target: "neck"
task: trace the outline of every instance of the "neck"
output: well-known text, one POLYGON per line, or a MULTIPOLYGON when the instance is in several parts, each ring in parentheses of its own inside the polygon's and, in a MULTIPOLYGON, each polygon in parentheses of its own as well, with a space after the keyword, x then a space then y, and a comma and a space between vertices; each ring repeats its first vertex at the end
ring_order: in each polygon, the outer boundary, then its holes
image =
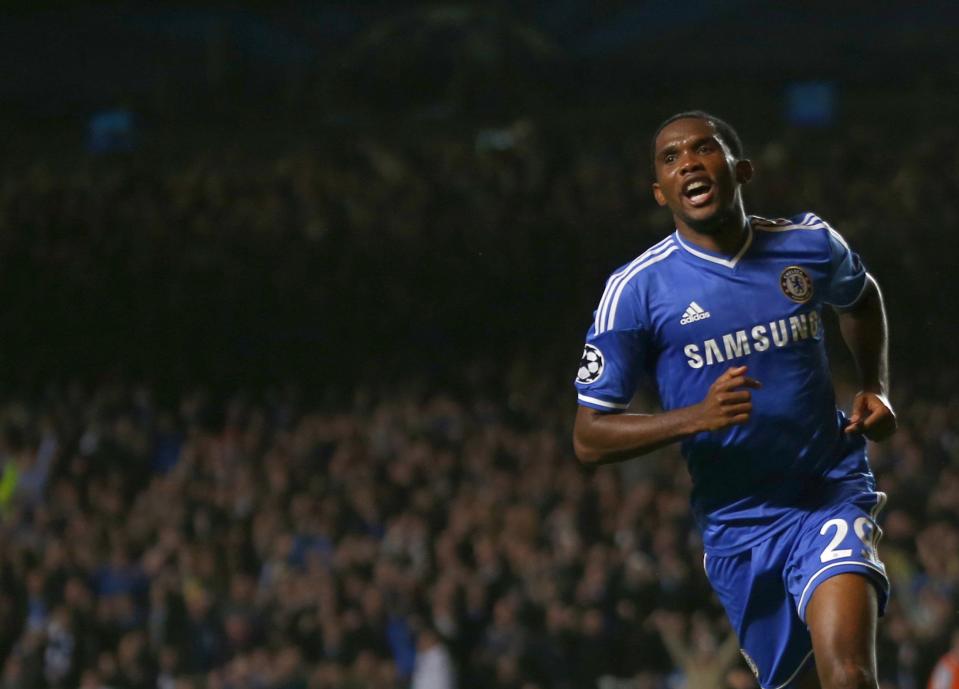
POLYGON ((682 238, 704 249, 717 253, 733 256, 742 247, 744 239, 747 233, 747 221, 744 210, 740 205, 721 217, 713 219, 710 223, 702 225, 693 225, 679 218, 675 218, 677 229, 682 238))

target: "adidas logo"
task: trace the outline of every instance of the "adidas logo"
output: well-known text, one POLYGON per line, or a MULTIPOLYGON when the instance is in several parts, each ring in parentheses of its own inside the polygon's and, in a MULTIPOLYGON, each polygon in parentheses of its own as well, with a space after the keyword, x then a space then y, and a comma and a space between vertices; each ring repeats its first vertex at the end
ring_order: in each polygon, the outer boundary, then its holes
POLYGON ((698 321, 706 319, 710 317, 710 312, 704 310, 694 301, 692 301, 685 311, 683 316, 680 321, 680 325, 686 325, 698 321))

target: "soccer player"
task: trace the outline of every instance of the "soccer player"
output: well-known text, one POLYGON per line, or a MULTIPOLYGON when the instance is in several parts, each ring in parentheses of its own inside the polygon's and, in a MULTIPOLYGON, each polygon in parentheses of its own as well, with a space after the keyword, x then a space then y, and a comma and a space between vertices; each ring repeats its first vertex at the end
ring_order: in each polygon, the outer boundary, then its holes
POLYGON ((576 380, 579 407, 574 428, 574 448, 581 462, 591 465, 626 460, 679 440, 693 479, 692 506, 705 543, 705 571, 738 636, 743 654, 764 689, 820 686, 824 689, 876 689, 875 625, 888 596, 888 581, 875 547, 881 533, 875 519, 885 500, 867 464, 864 439, 883 440, 894 432, 897 423, 888 398, 887 327, 879 286, 841 236, 818 216, 806 212, 783 220, 746 216, 740 191, 754 173, 733 127, 709 114, 695 110, 672 116, 653 135, 654 198, 671 210, 677 231, 610 276, 594 316, 576 380), (858 366, 860 388, 848 417, 837 409, 826 356, 821 312, 828 304, 838 312, 840 331, 858 366), (625 412, 642 375, 652 378, 661 398, 663 413, 625 412))

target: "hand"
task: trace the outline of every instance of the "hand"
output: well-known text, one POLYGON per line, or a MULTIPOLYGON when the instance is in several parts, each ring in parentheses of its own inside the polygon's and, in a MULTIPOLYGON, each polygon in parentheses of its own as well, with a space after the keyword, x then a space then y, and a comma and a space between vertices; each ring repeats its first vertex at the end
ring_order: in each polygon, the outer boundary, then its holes
POLYGON ((656 609, 649 618, 656 630, 660 632, 663 636, 673 636, 678 637, 682 635, 684 624, 683 617, 678 613, 661 609, 656 609))
POLYGON ((854 399, 849 423, 844 430, 847 434, 862 433, 869 439, 876 442, 884 440, 892 435, 897 430, 897 422, 895 414, 888 400, 884 395, 872 392, 860 391, 854 399))
POLYGON ((747 369, 746 365, 728 368, 711 386, 704 400, 700 403, 701 411, 700 420, 704 430, 713 431, 748 422, 752 408, 751 392, 741 388, 750 388, 757 389, 761 387, 760 382, 745 375, 747 369))

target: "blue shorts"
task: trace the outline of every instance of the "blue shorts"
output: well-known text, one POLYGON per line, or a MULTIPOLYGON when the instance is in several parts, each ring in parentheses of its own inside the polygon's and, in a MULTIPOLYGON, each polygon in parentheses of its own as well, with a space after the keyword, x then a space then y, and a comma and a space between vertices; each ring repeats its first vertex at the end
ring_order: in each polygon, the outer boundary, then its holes
POLYGON ((817 510, 799 512, 795 522, 769 539, 743 552, 727 556, 709 556, 704 559, 706 573, 738 635, 743 654, 763 689, 782 689, 791 685, 812 656, 811 638, 805 623, 806 607, 817 586, 829 578, 842 573, 853 572, 866 576, 877 588, 880 614, 884 612, 890 584, 875 548, 882 533, 875 519, 887 499, 884 493, 865 491, 839 503, 829 504, 817 510))

